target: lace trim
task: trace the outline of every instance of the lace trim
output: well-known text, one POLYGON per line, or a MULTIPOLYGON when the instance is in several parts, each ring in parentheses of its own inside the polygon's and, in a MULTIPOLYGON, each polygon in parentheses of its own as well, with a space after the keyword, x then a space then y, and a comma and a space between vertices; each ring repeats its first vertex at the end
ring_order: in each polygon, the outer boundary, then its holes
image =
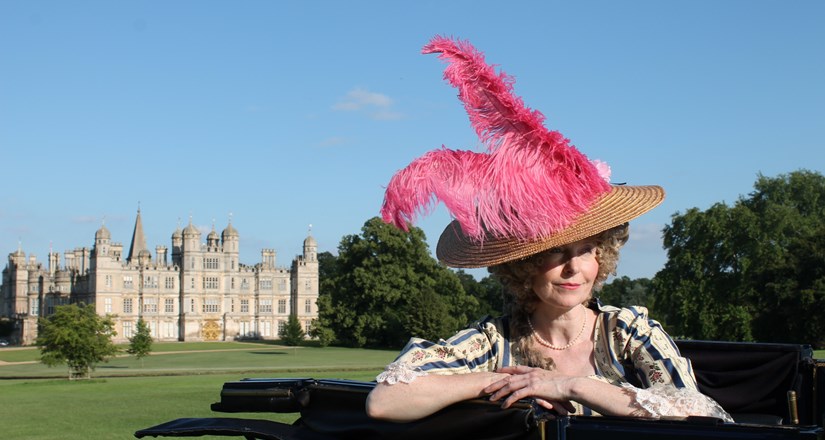
POLYGON ((386 383, 390 385, 393 385, 399 382, 410 383, 418 377, 428 375, 420 367, 416 367, 404 362, 397 361, 388 365, 383 372, 376 377, 376 381, 379 383, 386 383))
POLYGON ((624 384, 621 386, 633 396, 636 404, 651 417, 675 416, 679 417, 694 416, 706 416, 719 418, 727 422, 734 422, 733 418, 713 399, 693 389, 687 388, 677 388, 671 385, 655 385, 646 389, 640 389, 628 384, 624 384))

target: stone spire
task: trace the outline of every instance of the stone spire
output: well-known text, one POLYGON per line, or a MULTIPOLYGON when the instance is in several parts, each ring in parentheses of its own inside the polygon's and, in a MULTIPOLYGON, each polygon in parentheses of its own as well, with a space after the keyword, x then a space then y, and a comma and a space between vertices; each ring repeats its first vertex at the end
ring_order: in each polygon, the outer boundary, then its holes
POLYGON ((134 258, 138 258, 138 257, 142 251, 148 251, 142 224, 140 208, 138 206, 137 216, 133 233, 130 250, 127 258, 127 262, 132 263, 134 258))

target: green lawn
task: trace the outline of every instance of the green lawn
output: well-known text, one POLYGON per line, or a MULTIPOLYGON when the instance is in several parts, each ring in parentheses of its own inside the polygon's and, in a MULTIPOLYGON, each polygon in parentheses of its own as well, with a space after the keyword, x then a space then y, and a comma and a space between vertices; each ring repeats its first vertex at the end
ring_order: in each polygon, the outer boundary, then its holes
MULTIPOLYGON (((209 405, 220 400, 220 390, 224 382, 237 380, 245 376, 223 374, 209 375, 151 377, 124 377, 71 382, 64 380, 0 380, 0 407, 2 411, 3 438, 12 439, 70 440, 75 439, 132 439, 135 431, 181 417, 233 417, 260 418, 290 423, 297 418, 297 414, 230 414, 212 413, 209 405)), ((314 378, 330 377, 363 380, 372 380, 378 371, 311 373, 314 378)), ((286 373, 277 377, 300 377, 308 374, 286 373)), ((251 377, 269 377, 273 375, 259 374, 251 377)))
MULTIPOLYGON (((131 357, 118 358, 97 367, 91 381, 66 381, 66 367, 48 368, 38 363, 0 364, 0 415, 3 439, 132 439, 136 430, 182 417, 251 417, 290 422, 297 418, 297 414, 223 414, 210 412, 210 404, 219 400, 223 383, 249 377, 265 378, 284 377, 340 378, 370 381, 395 357, 397 351, 307 347, 287 348, 265 344, 231 343, 209 344, 153 344, 157 352, 140 362, 131 357)), ((35 350, 0 350, 0 360, 7 362, 23 362, 35 360, 39 353, 35 350)))
MULTIPOLYGON (((187 343, 153 344, 152 354, 139 361, 131 356, 120 356, 98 366, 92 377, 132 376, 137 375, 174 375, 259 372, 279 373, 308 371, 339 371, 371 369, 380 370, 398 354, 396 350, 357 350, 335 347, 286 347, 269 344, 227 342, 218 343, 187 343)), ((0 364, 0 378, 65 377, 67 373, 65 366, 50 368, 37 362, 40 352, 36 349, 7 350, 0 350, 0 360, 9 364, 0 364)))

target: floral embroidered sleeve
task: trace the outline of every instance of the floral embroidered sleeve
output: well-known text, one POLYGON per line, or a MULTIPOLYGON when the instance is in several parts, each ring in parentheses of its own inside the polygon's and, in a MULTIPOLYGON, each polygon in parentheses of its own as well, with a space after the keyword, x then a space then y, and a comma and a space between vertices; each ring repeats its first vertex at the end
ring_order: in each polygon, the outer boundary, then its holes
POLYGON ((647 388, 659 384, 671 384, 677 388, 686 388, 697 389, 697 383, 689 360, 681 356, 675 343, 656 320, 650 319, 646 307, 632 307, 623 309, 619 313, 617 325, 613 336, 622 340, 617 345, 624 348, 623 357, 631 362, 636 381, 641 388, 647 388))
POLYGON ((628 384, 623 385, 644 415, 652 417, 675 416, 682 417, 692 415, 717 417, 732 422, 730 415, 712 399, 699 392, 690 361, 686 358, 682 357, 675 343, 656 320, 650 319, 645 307, 633 307, 620 310, 614 335, 616 345, 624 348, 624 357, 631 361, 633 378, 627 377, 629 381, 638 382, 639 387, 628 384))
POLYGON ((433 342, 418 338, 411 338, 399 356, 377 377, 377 381, 392 384, 399 382, 410 382, 419 376, 427 374, 460 374, 483 371, 493 371, 497 368, 498 354, 503 350, 503 341, 493 321, 485 321, 472 328, 463 330, 447 340, 441 340, 433 342))

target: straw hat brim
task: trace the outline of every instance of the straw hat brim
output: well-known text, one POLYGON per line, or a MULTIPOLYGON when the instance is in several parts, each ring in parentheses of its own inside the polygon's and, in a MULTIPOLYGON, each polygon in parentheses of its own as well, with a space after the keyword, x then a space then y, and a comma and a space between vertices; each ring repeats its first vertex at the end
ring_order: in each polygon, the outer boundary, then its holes
POLYGON ((472 268, 487 267, 525 258, 534 254, 556 247, 579 241, 630 221, 659 205, 664 200, 665 194, 663 188, 656 186, 632 186, 616 185, 608 192, 595 201, 591 208, 579 216, 566 228, 549 236, 536 240, 524 241, 513 238, 500 238, 489 236, 482 242, 472 240, 463 234, 460 224, 456 221, 452 221, 441 234, 437 245, 436 254, 439 260, 448 266, 459 268, 472 268))

